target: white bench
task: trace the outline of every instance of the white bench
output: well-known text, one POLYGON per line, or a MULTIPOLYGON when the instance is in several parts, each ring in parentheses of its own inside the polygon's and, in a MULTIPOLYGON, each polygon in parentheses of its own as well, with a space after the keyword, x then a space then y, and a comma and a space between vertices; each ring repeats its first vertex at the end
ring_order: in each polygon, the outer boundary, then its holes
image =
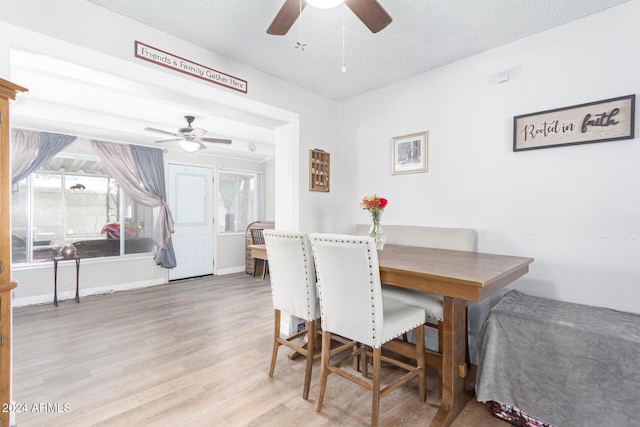
MULTIPOLYGON (((465 251, 474 251, 477 232, 475 230, 463 228, 454 228, 402 225, 386 225, 382 225, 385 236, 385 243, 412 246, 465 251)), ((370 225, 364 224, 358 224, 356 227, 356 235, 367 235, 369 230, 370 225)))

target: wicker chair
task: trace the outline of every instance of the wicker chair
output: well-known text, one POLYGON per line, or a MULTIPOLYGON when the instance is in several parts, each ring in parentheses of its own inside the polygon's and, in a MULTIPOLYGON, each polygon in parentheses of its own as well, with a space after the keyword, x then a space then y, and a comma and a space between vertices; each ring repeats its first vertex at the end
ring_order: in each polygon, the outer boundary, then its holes
MULTIPOLYGON (((264 245, 265 241, 263 233, 264 230, 260 228, 252 228, 250 230, 252 238, 252 243, 255 245, 264 245)), ((262 263, 262 279, 264 279, 269 270, 269 264, 268 259, 254 258, 253 259, 253 276, 255 277, 257 269, 257 262, 259 259, 262 263)))

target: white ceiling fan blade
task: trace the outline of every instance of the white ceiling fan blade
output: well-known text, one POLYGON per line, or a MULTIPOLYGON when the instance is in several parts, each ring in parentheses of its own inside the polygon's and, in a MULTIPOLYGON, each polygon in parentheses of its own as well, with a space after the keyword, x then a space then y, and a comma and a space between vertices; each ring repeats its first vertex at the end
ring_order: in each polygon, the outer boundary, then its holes
POLYGON ((173 142, 177 141, 181 141, 184 139, 182 138, 174 138, 176 139, 171 139, 155 141, 157 143, 173 142))
POLYGON ((148 127, 146 127, 145 130, 148 131, 160 133, 173 136, 178 136, 178 134, 171 132, 166 131, 154 128, 148 127))
POLYGON ((229 139, 217 138, 204 137, 198 139, 201 141, 212 143, 231 144, 232 142, 233 141, 229 139))

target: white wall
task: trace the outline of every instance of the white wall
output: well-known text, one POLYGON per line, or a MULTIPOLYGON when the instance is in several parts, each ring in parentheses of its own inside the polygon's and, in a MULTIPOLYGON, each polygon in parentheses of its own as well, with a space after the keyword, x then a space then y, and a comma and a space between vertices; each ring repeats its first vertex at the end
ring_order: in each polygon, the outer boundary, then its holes
MULTIPOLYGON (((635 185, 640 173, 635 164, 640 151, 637 140, 621 141, 512 153, 512 116, 639 92, 640 63, 631 43, 640 39, 640 30, 634 17, 640 16, 640 4, 637 0, 393 85, 336 104, 332 101, 81 0, 38 1, 24 0, 4 4, 0 22, 0 77, 9 78, 9 46, 16 45, 42 46, 40 39, 18 40, 11 34, 12 24, 138 65, 132 53, 133 39, 145 42, 249 81, 249 93, 242 96, 299 114, 298 190, 299 228, 306 231, 352 231, 356 223, 368 221, 366 214, 357 207, 362 195, 376 192, 391 200, 383 219, 385 223, 472 227, 479 231, 478 250, 536 257, 530 273, 513 286, 531 294, 637 312, 635 283, 640 276, 639 224, 640 204, 635 185), (429 131, 429 173, 393 177, 390 173, 390 137, 423 130, 429 131), (308 151, 312 147, 332 152, 332 193, 307 192, 308 151), (511 81, 499 85, 492 82, 495 72, 509 69, 511 81)), ((166 69, 167 77, 172 83, 194 83, 166 69)))
MULTIPOLYGON (((157 266, 151 257, 132 257, 128 259, 115 262, 106 258, 99 260, 81 260, 79 276, 80 292, 81 297, 88 295, 107 293, 122 290, 141 288, 167 283, 166 275, 163 269, 157 266)), ((13 306, 20 306, 53 302, 54 278, 52 262, 31 266, 28 270, 21 269, 12 271, 12 280, 18 283, 13 293, 13 306)), ((71 299, 75 296, 76 281, 75 262, 59 262, 58 281, 58 300, 71 299)))
POLYGON ((334 183, 342 210, 339 227, 341 232, 353 232, 356 223, 368 223, 368 215, 357 207, 363 195, 376 192, 390 200, 382 223, 466 227, 478 230, 477 251, 535 257, 529 274, 515 282, 511 287, 534 295, 640 313, 640 194, 637 187, 640 180, 640 146, 638 139, 518 152, 512 152, 512 122, 514 116, 640 92, 640 59, 635 52, 635 42, 640 39, 640 1, 635 1, 429 72, 422 75, 339 103, 341 144, 332 159, 334 183), (426 130, 429 135, 429 173, 394 176, 390 174, 391 137, 426 130), (510 81, 495 85, 493 78, 501 70, 510 70, 510 81))
MULTIPOLYGON (((12 47, 38 52, 99 69, 106 72, 199 96, 208 97, 238 108, 249 108, 252 112, 274 116, 286 123, 291 135, 286 142, 289 154, 270 163, 258 166, 266 173, 274 172, 276 176, 267 176, 267 219, 282 218, 285 225, 295 228, 318 231, 330 230, 335 227, 335 215, 315 215, 316 209, 331 211, 332 198, 306 191, 308 150, 316 147, 331 151, 335 148, 337 133, 336 102, 315 94, 277 78, 201 48, 82 0, 59 0, 55 2, 36 0, 22 0, 18 2, 3 2, 0 18, 0 76, 11 81, 9 55, 12 47), (132 50, 136 39, 167 51, 176 53, 193 61, 249 81, 249 92, 245 95, 136 59, 132 50), (286 215, 275 215, 283 205, 274 201, 278 193, 286 194, 286 215), (277 183, 287 187, 289 191, 275 191, 277 183), (292 175, 282 178, 281 171, 286 171, 292 175)), ((153 262, 147 259, 144 267, 128 262, 107 267, 98 263, 90 275, 83 275, 81 287, 103 287, 101 280, 93 281, 92 277, 112 277, 112 284, 119 286, 128 278, 132 286, 147 283, 157 283, 159 273, 151 273, 153 262), (125 273, 122 277, 111 275, 112 270, 120 269, 125 273)), ((51 294, 51 282, 39 273, 23 270, 14 272, 13 278, 20 285, 14 294, 17 298, 51 294)), ((244 247, 235 258, 226 253, 218 267, 225 271, 232 271, 244 264, 244 247), (227 265, 234 262, 242 262, 239 266, 227 265)), ((193 163, 192 157, 177 158, 176 162, 193 163)), ((213 164, 232 167, 222 161, 213 164)))
MULTIPOLYGON (((57 0, 53 2, 38 0, 22 0, 18 2, 3 2, 1 20, 25 28, 139 65, 154 71, 161 69, 176 89, 182 84, 198 83, 204 90, 217 92, 217 99, 236 103, 237 98, 257 101, 299 115, 299 129, 295 129, 294 142, 298 148, 295 175, 304 184, 307 180, 308 149, 320 148, 330 152, 337 146, 336 102, 308 91, 282 80, 137 22, 83 0, 57 0), (248 81, 249 92, 245 95, 237 95, 237 92, 212 85, 133 57, 133 44, 136 39, 165 51, 175 53, 201 64, 248 81), (297 164, 304 165, 298 169, 297 164)), ((332 210, 332 199, 320 193, 309 193, 306 184, 301 185, 296 196, 300 209, 294 222, 299 222, 298 228, 305 230, 326 231, 335 227, 334 215, 315 215, 315 211, 332 210)), ((12 44, 33 44, 26 40, 15 40, 9 28, 4 35, 0 24, 0 76, 9 76, 8 47, 12 44)), ((109 62, 92 64, 98 68, 109 69, 109 62)))

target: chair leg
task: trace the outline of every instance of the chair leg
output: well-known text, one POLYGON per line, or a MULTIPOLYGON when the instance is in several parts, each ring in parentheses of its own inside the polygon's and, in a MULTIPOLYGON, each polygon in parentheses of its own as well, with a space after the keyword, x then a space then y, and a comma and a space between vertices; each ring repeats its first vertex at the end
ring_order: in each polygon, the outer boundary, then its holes
POLYGON ((257 258, 253 258, 253 277, 257 276, 256 275, 257 269, 257 258))
POLYGON ((265 277, 265 276, 268 271, 268 260, 263 260, 263 265, 262 278, 264 281, 265 277))
POLYGON ((307 342, 305 380, 303 390, 303 399, 306 400, 308 399, 309 392, 312 373, 312 369, 315 349, 316 323, 314 319, 310 321, 306 322, 307 334, 307 342))
POLYGON ((426 386, 425 363, 424 340, 424 325, 420 325, 415 331, 416 337, 416 365, 420 370, 418 378, 419 389, 420 397, 421 401, 426 402, 426 386))
POLYGON ((316 320, 316 341, 315 343, 316 349, 322 349, 322 335, 321 322, 320 320, 316 320))
POLYGON ((278 339, 280 332, 280 326, 281 314, 280 310, 275 309, 274 314, 274 334, 272 355, 271 364, 269 372, 269 377, 273 377, 274 372, 277 358, 278 348, 280 345, 278 339))
POLYGON ((381 348, 379 347, 377 348, 373 348, 373 369, 372 398, 372 406, 371 427, 377 427, 379 420, 380 394, 380 381, 381 359, 381 348))
POLYGON ((322 338, 322 344, 321 367, 321 376, 317 399, 316 400, 316 412, 320 412, 322 405, 324 396, 326 389, 327 379, 329 372, 327 367, 328 367, 330 355, 330 349, 331 339, 329 331, 323 331, 322 338))

